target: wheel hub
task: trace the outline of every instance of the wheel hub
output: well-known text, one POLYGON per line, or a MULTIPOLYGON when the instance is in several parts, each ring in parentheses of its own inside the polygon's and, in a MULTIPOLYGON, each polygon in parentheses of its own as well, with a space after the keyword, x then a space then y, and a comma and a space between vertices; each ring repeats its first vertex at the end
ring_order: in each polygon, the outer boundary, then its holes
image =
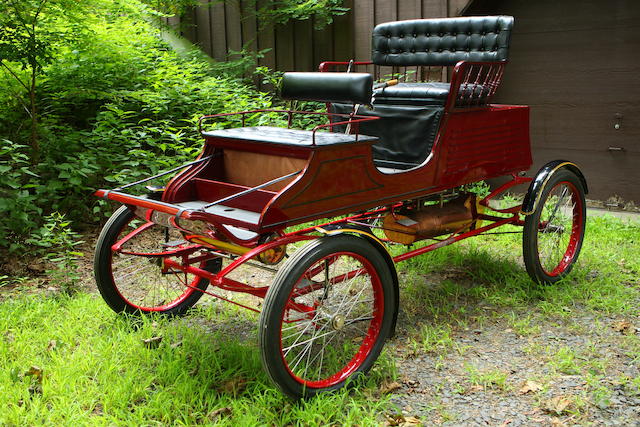
POLYGON ((343 328, 345 324, 345 318, 343 315, 337 314, 331 319, 331 324, 334 330, 339 330, 343 328))

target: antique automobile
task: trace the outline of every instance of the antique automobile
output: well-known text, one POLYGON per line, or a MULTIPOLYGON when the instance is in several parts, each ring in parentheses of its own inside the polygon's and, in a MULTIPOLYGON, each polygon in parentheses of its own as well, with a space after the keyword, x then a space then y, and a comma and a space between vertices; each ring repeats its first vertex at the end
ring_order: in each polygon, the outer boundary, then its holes
POLYGON ((323 62, 319 72, 284 74, 281 91, 283 99, 326 102, 327 111, 263 110, 226 113, 202 117, 199 125, 205 143, 198 159, 158 175, 113 189, 96 191, 97 196, 123 204, 105 224, 98 241, 95 258, 95 279, 105 301, 115 312, 184 314, 204 293, 259 312, 258 340, 265 371, 282 391, 294 399, 340 388, 370 370, 387 339, 394 334, 400 296, 395 264, 505 225, 522 233, 524 266, 534 282, 550 285, 568 275, 578 257, 584 237, 586 179, 575 164, 560 159, 547 164, 531 177, 524 176, 532 164, 529 134, 529 107, 520 105, 498 105, 490 103, 506 68, 513 18, 508 15, 399 21, 380 24, 373 29, 371 62, 323 62), (498 177, 503 180, 485 198, 465 190, 469 184, 498 177), (150 186, 136 194, 125 190, 173 173, 165 187, 150 186), (500 197, 519 185, 526 191, 521 201, 506 205, 500 197), (248 118, 264 118, 261 126, 244 126, 248 118), (312 123, 308 129, 295 129, 295 123, 312 123))

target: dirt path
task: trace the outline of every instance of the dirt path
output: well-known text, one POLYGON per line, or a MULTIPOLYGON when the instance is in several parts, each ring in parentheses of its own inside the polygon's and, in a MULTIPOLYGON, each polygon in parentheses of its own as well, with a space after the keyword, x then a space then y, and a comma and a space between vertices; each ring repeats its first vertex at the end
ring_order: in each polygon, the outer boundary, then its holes
MULTIPOLYGON (((507 426, 542 425, 613 425, 640 426, 640 396, 636 387, 639 375, 637 347, 635 357, 629 349, 637 344, 634 327, 617 318, 602 317, 597 318, 577 310, 563 322, 551 321, 538 316, 532 329, 514 330, 512 322, 500 318, 453 331, 452 340, 444 349, 413 355, 406 343, 409 337, 401 332, 390 345, 396 358, 400 378, 393 401, 402 412, 438 424, 450 425, 507 426), (630 382, 636 379, 635 388, 630 382)), ((501 312, 485 308, 491 317, 500 317, 501 312)))

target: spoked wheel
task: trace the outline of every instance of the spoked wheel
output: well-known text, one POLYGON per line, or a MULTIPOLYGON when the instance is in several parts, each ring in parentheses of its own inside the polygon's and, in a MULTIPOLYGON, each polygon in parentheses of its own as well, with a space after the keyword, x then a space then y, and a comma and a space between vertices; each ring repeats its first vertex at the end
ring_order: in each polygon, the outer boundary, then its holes
POLYGON ((264 307, 260 317, 259 339, 264 367, 271 378, 284 393, 295 398, 315 395, 320 392, 338 389, 356 376, 369 370, 379 355, 385 340, 391 332, 395 302, 391 272, 382 255, 366 239, 348 235, 340 235, 316 240, 308 244, 293 255, 278 273, 266 297, 264 307))
MULTIPOLYGON (((163 270, 163 260, 167 258, 180 259, 167 254, 183 246, 178 243, 182 238, 179 232, 138 219, 131 210, 124 206, 115 212, 103 228, 97 243, 94 264, 94 270, 97 286, 104 300, 114 311, 135 314, 143 312, 158 312, 171 315, 182 315, 199 300, 208 285, 208 281, 192 274, 177 271, 163 270), (119 251, 113 251, 113 246, 125 239, 119 251)), ((222 264, 220 258, 214 258, 203 262, 199 267, 211 272, 219 271, 222 264)))
POLYGON ((528 273, 534 281, 551 284, 561 279, 569 273, 577 259, 583 242, 586 219, 586 209, 584 189, 580 180, 572 171, 564 169, 554 173, 540 195, 540 199, 534 212, 525 218, 523 234, 523 252, 526 268, 528 273))

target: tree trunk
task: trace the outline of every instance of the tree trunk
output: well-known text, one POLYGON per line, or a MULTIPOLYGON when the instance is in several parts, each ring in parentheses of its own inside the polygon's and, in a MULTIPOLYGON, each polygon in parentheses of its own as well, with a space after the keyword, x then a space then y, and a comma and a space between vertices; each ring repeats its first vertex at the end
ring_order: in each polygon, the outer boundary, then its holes
POLYGON ((29 92, 30 103, 31 121, 31 135, 30 139, 31 153, 31 161, 32 165, 36 165, 39 161, 40 154, 38 129, 37 128, 38 122, 36 102, 36 85, 37 69, 32 66, 31 81, 29 92))

